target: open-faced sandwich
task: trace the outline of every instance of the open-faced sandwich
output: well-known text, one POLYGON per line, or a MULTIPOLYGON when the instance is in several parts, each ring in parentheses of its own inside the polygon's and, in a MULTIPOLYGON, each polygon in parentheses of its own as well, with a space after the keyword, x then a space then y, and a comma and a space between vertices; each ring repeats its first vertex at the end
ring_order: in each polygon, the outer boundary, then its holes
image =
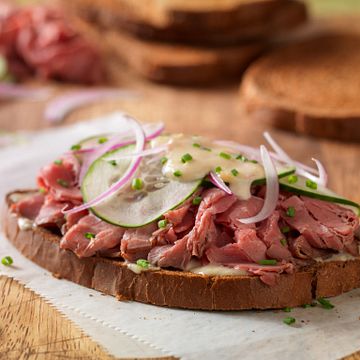
POLYGON ((142 125, 125 114, 118 120, 130 123, 130 130, 122 133, 110 133, 84 139, 40 171, 37 181, 39 189, 15 191, 7 195, 4 222, 7 237, 23 254, 55 275, 119 298, 172 307, 213 310, 226 310, 280 308, 307 304, 317 298, 337 295, 360 286, 359 225, 359 205, 327 189, 327 175, 321 163, 315 159, 317 170, 292 160, 268 133, 264 134, 272 149, 271 153, 263 145, 258 149, 228 141, 217 141, 198 136, 179 134, 162 134, 162 124, 142 125))

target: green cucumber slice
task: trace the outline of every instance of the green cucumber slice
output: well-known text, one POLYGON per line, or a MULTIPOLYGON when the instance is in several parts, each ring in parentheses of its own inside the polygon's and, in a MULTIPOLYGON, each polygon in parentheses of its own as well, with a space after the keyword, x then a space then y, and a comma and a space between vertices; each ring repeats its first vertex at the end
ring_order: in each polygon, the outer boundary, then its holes
MULTIPOLYGON (((161 217, 164 213, 176 207, 193 194, 201 183, 201 179, 196 181, 186 182, 182 182, 165 178, 162 173, 162 165, 160 159, 152 156, 144 158, 138 172, 143 182, 143 188, 140 190, 133 190, 130 185, 103 203, 90 209, 94 214, 105 221, 118 226, 127 227, 138 227, 143 226, 156 220, 161 217)), ((107 153, 95 161, 90 167, 84 178, 81 188, 85 202, 89 201, 105 191, 115 182, 119 179, 129 166, 131 159, 127 158, 117 160, 115 165, 107 160, 117 155, 134 152, 134 145, 129 145, 107 153)))
MULTIPOLYGON (((280 179, 288 176, 295 173, 296 169, 294 166, 280 167, 282 166, 276 166, 278 174, 278 178, 280 179)), ((252 185, 262 185, 266 184, 266 180, 265 178, 261 178, 253 181, 252 185)))
POLYGON ((344 198, 329 189, 319 185, 317 185, 317 189, 313 189, 305 185, 307 180, 307 179, 301 176, 297 175, 298 179, 297 183, 289 183, 287 177, 280 179, 280 187, 283 189, 295 194, 302 195, 330 202, 338 203, 350 208, 358 215, 360 215, 360 205, 350 200, 344 198))
POLYGON ((78 146, 79 144, 83 150, 84 149, 96 146, 102 143, 105 139, 109 139, 110 137, 114 136, 114 134, 108 133, 104 134, 102 134, 94 136, 88 137, 78 142, 78 146))

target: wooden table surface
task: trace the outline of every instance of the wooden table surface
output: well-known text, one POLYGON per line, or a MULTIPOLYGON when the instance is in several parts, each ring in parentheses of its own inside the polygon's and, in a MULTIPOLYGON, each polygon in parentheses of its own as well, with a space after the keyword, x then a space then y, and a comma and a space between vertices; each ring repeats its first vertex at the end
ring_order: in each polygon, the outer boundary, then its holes
MULTIPOLYGON (((238 93, 238 84, 233 84, 205 89, 174 88, 146 83, 135 78, 111 61, 111 75, 121 87, 138 90, 140 97, 134 100, 107 101, 80 109, 67 117, 65 124, 107 113, 117 109, 125 110, 142 121, 164 121, 169 131, 201 134, 220 139, 229 139, 257 146, 264 142, 262 135, 263 130, 270 130, 275 137, 294 158, 309 164, 313 156, 323 161, 329 171, 331 187, 336 191, 360 203, 359 171, 360 145, 339 143, 332 141, 304 138, 291 134, 266 128, 264 124, 254 122, 245 115, 238 93)), ((111 358, 103 349, 56 310, 35 294, 9 278, 0 277, 0 359, 51 359, 55 358, 84 359, 94 358, 105 359, 111 358)), ((44 102, 38 103, 23 101, 0 104, 0 130, 39 129, 50 126, 43 119, 44 102)), ((360 352, 346 359, 360 359, 360 352)), ((58 92, 68 91, 67 87, 61 87, 58 92)))

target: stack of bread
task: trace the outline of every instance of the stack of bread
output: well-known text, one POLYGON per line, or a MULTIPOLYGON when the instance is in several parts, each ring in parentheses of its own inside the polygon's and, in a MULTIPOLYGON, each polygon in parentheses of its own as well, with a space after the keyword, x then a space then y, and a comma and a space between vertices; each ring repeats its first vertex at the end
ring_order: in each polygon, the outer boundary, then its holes
POLYGON ((137 73, 153 81, 185 85, 196 85, 213 83, 223 79, 238 78, 250 62, 260 55, 268 46, 270 40, 278 35, 287 33, 305 22, 307 18, 306 6, 298 0, 143 0, 139 1, 129 0, 64 0, 63 5, 89 23, 96 26, 118 57, 137 73))

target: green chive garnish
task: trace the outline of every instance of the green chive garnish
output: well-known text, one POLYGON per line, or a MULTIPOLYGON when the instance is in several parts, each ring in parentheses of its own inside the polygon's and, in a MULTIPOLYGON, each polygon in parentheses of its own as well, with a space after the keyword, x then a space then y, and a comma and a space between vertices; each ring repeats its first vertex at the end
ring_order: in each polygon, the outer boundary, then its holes
POLYGON ((69 186, 69 184, 66 180, 62 179, 57 179, 57 181, 56 179, 57 183, 63 187, 68 188, 69 186))
POLYGON ((167 220, 165 219, 161 220, 159 220, 158 223, 158 227, 161 228, 165 228, 167 225, 167 220))
POLYGON ((236 177, 239 173, 238 170, 234 169, 231 170, 232 175, 236 177))
POLYGON ((260 260, 258 263, 258 264, 263 265, 276 265, 277 263, 278 262, 274 259, 263 259, 265 260, 260 260))
POLYGON ((287 179, 288 183, 293 184, 297 182, 298 180, 298 176, 294 175, 289 175, 287 179))
POLYGON ((325 309, 333 309, 335 306, 328 300, 324 298, 320 298, 316 300, 321 304, 321 306, 325 309))
POLYGON ((182 156, 181 161, 184 163, 191 161, 193 159, 191 155, 192 154, 187 153, 182 156))
POLYGON ((210 152, 212 151, 210 148, 206 147, 202 147, 202 150, 210 152))
POLYGON ((80 150, 81 149, 81 145, 79 144, 74 144, 76 145, 72 145, 70 149, 74 151, 80 150))
POLYGON ((113 166, 116 166, 117 164, 116 160, 111 160, 107 162, 109 163, 109 164, 113 166))
POLYGON ((246 160, 252 163, 256 164, 259 162, 255 160, 246 160))
POLYGON ((177 170, 172 174, 176 177, 181 177, 182 176, 182 172, 179 170, 177 170))
POLYGON ((239 155, 235 158, 244 162, 249 160, 244 156, 240 154, 241 155, 239 155))
POLYGON ((193 143, 193 147, 199 148, 202 146, 198 143, 193 143))
POLYGON ((54 164, 58 165, 62 165, 63 161, 60 159, 58 159, 54 161, 54 164))
POLYGON ((85 238, 90 239, 92 239, 96 237, 97 236, 93 233, 87 232, 84 234, 85 238))
POLYGON ((289 217, 294 217, 296 212, 294 207, 288 207, 286 211, 286 215, 289 217))
POLYGON ((148 260, 142 259, 138 259, 136 262, 137 265, 145 269, 147 269, 148 268, 150 264, 148 260))
POLYGON ((281 231, 283 234, 291 232, 290 231, 290 227, 289 226, 285 226, 281 228, 281 231))
POLYGON ((285 238, 280 240, 281 245, 285 247, 286 245, 287 247, 287 241, 285 238))
POLYGON ((46 194, 47 192, 47 190, 45 188, 41 187, 40 186, 39 191, 41 194, 46 194))
POLYGON ((316 190, 317 188, 317 183, 313 181, 309 180, 306 180, 306 187, 316 190))
POLYGON ((220 173, 222 170, 223 169, 219 166, 218 165, 215 169, 216 174, 217 173, 220 173))
POLYGON ((291 312, 292 310, 292 308, 290 307, 286 307, 282 310, 285 312, 291 312))
POLYGON ((161 164, 163 165, 168 161, 167 157, 162 157, 161 160, 161 164))
POLYGON ((219 156, 223 158, 228 160, 231 159, 231 155, 227 153, 223 152, 220 152, 219 156))
POLYGON ((202 197, 200 196, 198 196, 194 198, 192 202, 193 205, 199 205, 202 200, 202 197))
POLYGON ((283 323, 285 323, 287 325, 291 325, 295 323, 296 321, 297 320, 293 317, 288 317, 283 319, 283 323))
POLYGON ((143 183, 142 179, 138 178, 134 178, 132 181, 132 185, 131 186, 133 190, 140 190, 142 189, 144 184, 143 183))
POLYGON ((5 266, 9 266, 13 264, 13 260, 12 257, 8 256, 6 256, 2 258, 1 263, 5 266))
POLYGON ((98 140, 99 145, 100 144, 102 144, 108 141, 108 138, 104 137, 100 138, 98 140))

